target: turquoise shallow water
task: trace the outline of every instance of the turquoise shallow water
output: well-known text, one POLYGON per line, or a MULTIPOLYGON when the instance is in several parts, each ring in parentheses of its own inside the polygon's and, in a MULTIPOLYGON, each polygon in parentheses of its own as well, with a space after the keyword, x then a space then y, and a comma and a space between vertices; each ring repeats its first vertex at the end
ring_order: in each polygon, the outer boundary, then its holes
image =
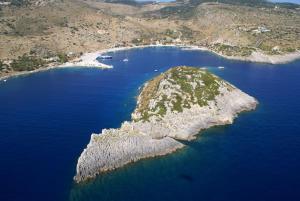
POLYGON ((0 84, 0 200, 43 200, 47 201, 120 200, 187 200, 270 201, 278 200, 293 201, 300 200, 300 135, 300 81, 300 61, 284 65, 270 65, 226 60, 210 53, 198 51, 185 51, 175 48, 145 48, 112 53, 113 60, 106 62, 114 65, 114 69, 107 70, 75 68, 53 70, 11 79, 0 84), (256 111, 241 114, 232 125, 213 128, 201 133, 197 140, 187 143, 186 148, 167 156, 140 161, 110 173, 103 174, 93 181, 78 185, 73 183, 72 178, 75 173, 76 162, 81 152, 88 142, 92 132, 99 132, 104 128, 118 127, 124 120, 129 120, 135 105, 135 98, 142 83, 163 71, 177 65, 206 66, 210 70, 259 100, 260 104, 256 111), (129 62, 123 63, 123 58, 129 58, 129 62), (225 66, 223 70, 216 67, 225 66))

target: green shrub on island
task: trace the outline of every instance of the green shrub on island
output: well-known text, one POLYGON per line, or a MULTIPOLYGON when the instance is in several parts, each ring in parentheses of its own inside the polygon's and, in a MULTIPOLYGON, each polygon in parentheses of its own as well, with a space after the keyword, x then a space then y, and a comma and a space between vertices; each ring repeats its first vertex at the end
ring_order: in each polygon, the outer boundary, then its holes
POLYGON ((4 64, 0 59, 0 70, 1 72, 4 68, 4 64))
POLYGON ((10 63, 11 68, 15 71, 29 71, 34 70, 41 67, 46 64, 46 62, 40 58, 35 57, 33 56, 29 56, 26 54, 22 55, 24 56, 18 57, 18 59, 13 60, 11 64, 10 63))
POLYGON ((250 56, 255 49, 256 48, 248 47, 243 47, 227 45, 228 44, 216 43, 218 44, 214 44, 213 49, 214 50, 227 56, 250 56))
POLYGON ((9 69, 9 65, 5 63, 1 60, 0 61, 0 71, 8 70, 9 69))
POLYGON ((294 52, 296 52, 296 49, 289 47, 283 50, 287 52, 289 53, 294 52))
POLYGON ((136 38, 131 41, 134 45, 138 45, 141 44, 142 40, 137 38, 136 38))
POLYGON ((27 3, 23 0, 11 0, 11 5, 19 7, 26 4, 27 3))
POLYGON ((175 38, 179 37, 179 33, 175 30, 168 29, 165 31, 165 35, 173 39, 177 39, 175 38))
POLYGON ((59 60, 60 63, 64 63, 68 62, 69 58, 68 57, 65 53, 60 53, 56 56, 58 56, 59 60))
POLYGON ((178 112, 182 112, 184 108, 190 108, 194 105, 199 105, 200 107, 207 106, 210 101, 214 100, 216 96, 220 94, 219 90, 220 86, 225 86, 229 89, 233 88, 224 82, 219 78, 205 70, 197 68, 184 66, 181 66, 170 69, 151 80, 144 86, 140 96, 139 103, 137 110, 141 115, 140 117, 133 120, 137 121, 141 120, 144 121, 149 121, 150 116, 162 117, 166 114, 168 110, 178 112))

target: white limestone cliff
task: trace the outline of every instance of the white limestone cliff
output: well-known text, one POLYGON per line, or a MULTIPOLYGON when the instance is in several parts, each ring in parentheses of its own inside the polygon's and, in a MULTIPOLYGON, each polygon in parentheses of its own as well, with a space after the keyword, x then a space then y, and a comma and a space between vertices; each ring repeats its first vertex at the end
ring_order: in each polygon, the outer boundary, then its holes
POLYGON ((177 67, 171 69, 148 82, 144 86, 138 98, 137 107, 133 113, 131 122, 124 122, 120 129, 104 129, 101 134, 92 134, 90 142, 79 158, 74 179, 77 183, 93 177, 102 172, 115 169, 132 162, 145 158, 164 155, 175 151, 184 146, 179 140, 192 140, 202 130, 217 125, 231 124, 238 113, 255 109, 258 103, 255 98, 248 95, 227 82, 208 72, 198 68, 186 67, 177 67))

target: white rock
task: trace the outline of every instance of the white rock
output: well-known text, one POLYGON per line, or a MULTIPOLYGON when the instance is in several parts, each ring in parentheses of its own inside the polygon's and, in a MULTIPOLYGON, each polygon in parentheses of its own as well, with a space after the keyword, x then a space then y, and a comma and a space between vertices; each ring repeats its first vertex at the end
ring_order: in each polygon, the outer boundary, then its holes
MULTIPOLYGON (((202 130, 217 125, 231 124, 238 113, 255 109, 258 102, 253 98, 235 87, 224 81, 220 81, 219 93, 214 100, 208 102, 208 105, 201 107, 197 104, 191 105, 191 108, 183 108, 183 112, 175 113, 169 110, 162 118, 150 117, 148 121, 144 122, 140 121, 136 122, 124 122, 120 129, 104 129, 101 134, 92 134, 91 139, 87 147, 82 153, 78 160, 76 171, 75 181, 80 182, 93 177, 102 172, 120 167, 124 165, 144 158, 165 155, 185 146, 177 140, 192 140, 202 130)), ((132 115, 132 119, 138 119, 142 116, 136 110, 132 115)), ((138 105, 142 98, 138 97, 138 105)), ((167 91, 159 91, 168 93, 167 91)), ((150 106, 153 107, 153 102, 150 106)))

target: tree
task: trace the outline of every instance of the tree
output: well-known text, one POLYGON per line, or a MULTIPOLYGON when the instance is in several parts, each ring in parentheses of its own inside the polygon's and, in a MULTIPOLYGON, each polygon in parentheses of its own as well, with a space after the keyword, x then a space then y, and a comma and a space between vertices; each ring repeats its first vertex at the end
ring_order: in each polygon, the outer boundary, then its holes
POLYGON ((59 62, 64 63, 68 62, 68 56, 64 53, 60 53, 58 54, 59 62))
POLYGON ((0 70, 1 72, 4 68, 4 64, 0 59, 0 70))

